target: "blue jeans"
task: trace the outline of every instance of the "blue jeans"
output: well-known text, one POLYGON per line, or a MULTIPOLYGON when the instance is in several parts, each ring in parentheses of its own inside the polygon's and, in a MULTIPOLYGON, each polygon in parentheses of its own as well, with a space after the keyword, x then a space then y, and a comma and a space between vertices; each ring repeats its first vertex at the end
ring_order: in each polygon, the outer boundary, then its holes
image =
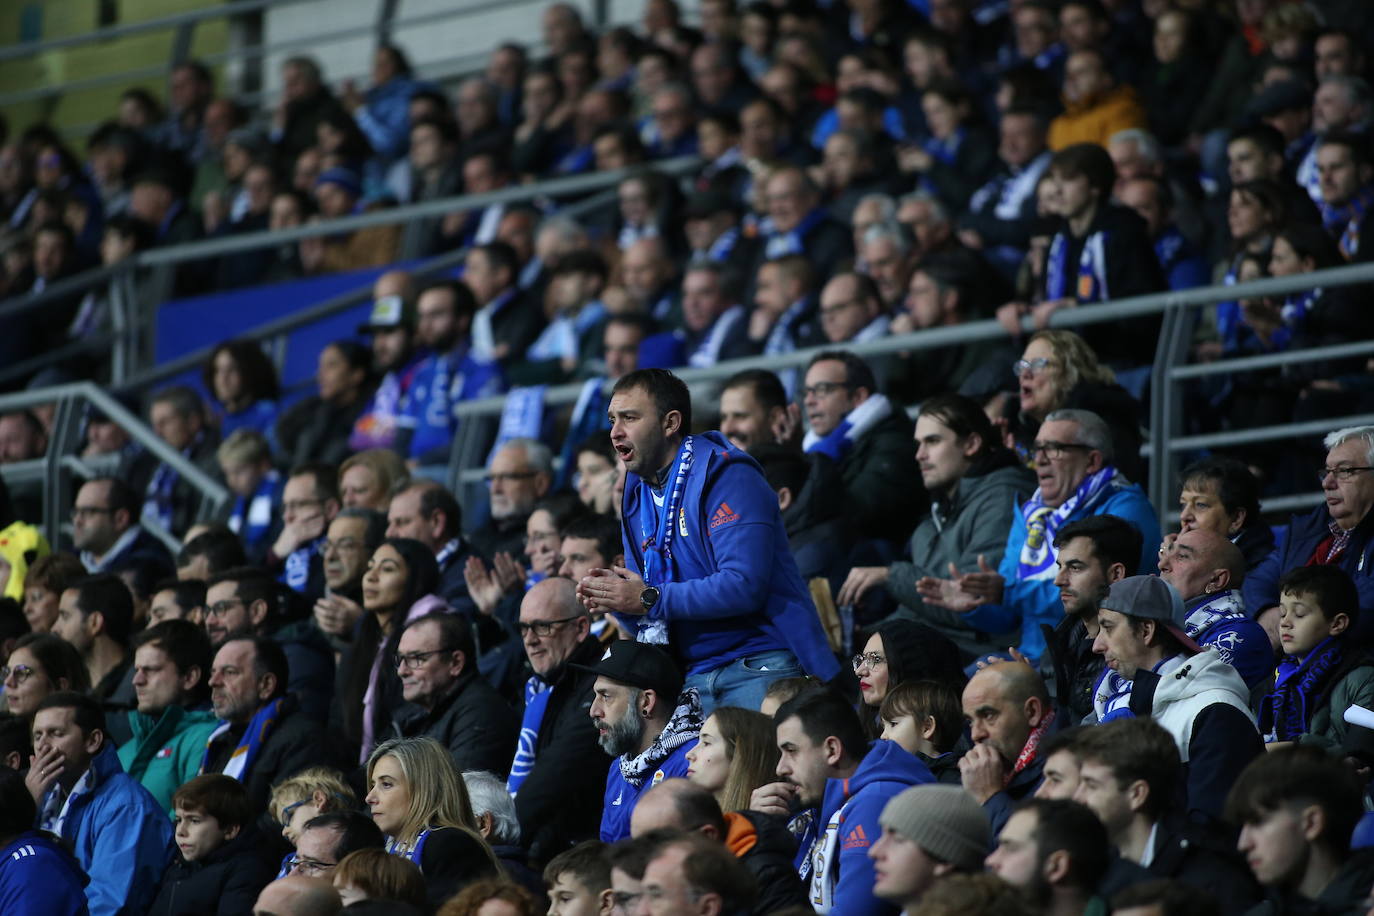
POLYGON ((779 679, 804 676, 805 671, 790 650, 778 649, 740 657, 721 667, 691 675, 686 679, 685 686, 699 690, 704 716, 708 716, 718 706, 735 706, 757 711, 770 685, 779 679))

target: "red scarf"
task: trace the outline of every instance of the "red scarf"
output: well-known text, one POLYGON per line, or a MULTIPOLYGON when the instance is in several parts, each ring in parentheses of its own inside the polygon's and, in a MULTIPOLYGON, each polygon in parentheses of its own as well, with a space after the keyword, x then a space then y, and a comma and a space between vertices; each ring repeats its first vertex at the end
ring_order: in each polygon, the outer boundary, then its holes
POLYGON ((1033 728, 1014 765, 1006 779, 1007 784, 1020 772, 1034 763, 1038 752, 1038 747, 1054 720, 1056 713, 1052 708, 1037 726, 1033 728))

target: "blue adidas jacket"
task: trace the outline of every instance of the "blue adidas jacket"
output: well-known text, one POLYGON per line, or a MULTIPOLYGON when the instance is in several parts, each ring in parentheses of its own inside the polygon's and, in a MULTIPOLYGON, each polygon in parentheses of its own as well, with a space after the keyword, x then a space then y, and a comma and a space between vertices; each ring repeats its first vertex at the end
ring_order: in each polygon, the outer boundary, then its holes
POLYGON ((45 835, 35 831, 22 833, 8 845, 0 849, 0 912, 8 916, 86 916, 90 912, 82 889, 87 879, 72 856, 45 835))
MULTIPOLYGON (((1034 665, 1046 648, 1041 624, 1053 627, 1063 618, 1063 609, 1053 575, 1033 580, 1017 580, 1019 556, 1028 534, 1024 513, 1018 508, 1015 512, 1003 557, 997 570, 1006 581, 1001 605, 983 605, 963 615, 969 626, 988 633, 1002 633, 1020 626, 1022 637, 1019 649, 1034 665)), ((1125 520, 1140 531, 1143 537, 1138 575, 1147 575, 1156 572, 1157 551, 1162 538, 1157 517, 1146 495, 1138 485, 1129 485, 1107 490, 1089 505, 1080 507, 1063 524, 1091 516, 1110 514, 1125 520)))
POLYGON ((172 826, 165 812, 149 791, 122 770, 113 745, 108 742, 93 759, 94 783, 91 791, 75 799, 63 825, 62 837, 91 879, 85 890, 91 916, 132 916, 144 913, 153 900, 171 852, 172 826))
POLYGON ((831 913, 847 916, 885 916, 898 913, 898 907, 874 896, 873 889, 876 879, 868 850, 880 835, 879 817, 888 800, 911 786, 935 782, 935 777, 923 762, 892 741, 879 740, 872 743, 869 751, 850 778, 827 780, 819 818, 816 822, 817 836, 811 859, 811 874, 807 881, 812 905, 818 904, 815 884, 820 880, 830 885, 831 913), (828 837, 830 819, 843 807, 837 838, 828 837), (835 854, 827 855, 823 852, 829 840, 835 854))
POLYGON ((698 743, 693 739, 673 750, 649 778, 637 787, 624 778, 620 768, 620 758, 612 759, 608 772, 599 839, 608 844, 631 837, 630 824, 631 815, 639 796, 667 778, 685 778, 689 764, 686 758, 687 753, 698 743))
MULTIPOLYGON (((670 621, 670 644, 687 666, 689 674, 714 670, 742 656, 782 648, 790 649, 808 673, 829 682, 840 670, 831 652, 814 605, 791 552, 776 497, 755 460, 731 444, 717 431, 696 435, 694 461, 687 478, 673 549, 672 580, 660 586, 660 598, 648 617, 670 621)), ((628 477, 623 496, 622 529, 626 567, 643 574, 642 538, 638 530, 640 500, 651 498, 649 485, 633 472, 628 477)))

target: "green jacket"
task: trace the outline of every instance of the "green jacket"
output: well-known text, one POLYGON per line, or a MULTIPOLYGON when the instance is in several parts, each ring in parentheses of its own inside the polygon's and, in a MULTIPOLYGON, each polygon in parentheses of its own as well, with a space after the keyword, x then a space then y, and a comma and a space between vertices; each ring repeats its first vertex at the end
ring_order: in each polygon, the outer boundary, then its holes
POLYGON ((133 738, 118 748, 118 757, 126 772, 151 792, 161 806, 171 814, 173 793, 185 782, 198 774, 209 737, 218 725, 218 720, 210 710, 194 711, 171 705, 158 719, 131 709, 128 714, 133 738))
POLYGON ((1374 666, 1369 658, 1365 656, 1340 675, 1339 679, 1312 715, 1307 732, 1298 737, 1298 743, 1321 748, 1333 754, 1344 756, 1356 753, 1366 757, 1374 753, 1374 740, 1367 729, 1350 727, 1344 718, 1344 711, 1354 703, 1368 708, 1374 707, 1374 666))

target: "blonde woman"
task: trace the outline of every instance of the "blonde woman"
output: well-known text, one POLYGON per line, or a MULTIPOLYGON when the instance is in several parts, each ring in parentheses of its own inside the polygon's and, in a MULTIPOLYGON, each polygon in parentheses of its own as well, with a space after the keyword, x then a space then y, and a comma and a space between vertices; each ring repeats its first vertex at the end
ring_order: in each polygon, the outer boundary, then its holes
POLYGON ((702 727, 698 743, 687 755, 688 766, 687 779, 712 793, 724 813, 748 809, 751 792, 758 787, 775 780, 775 770, 779 755, 775 740, 772 719, 758 712, 738 707, 719 707, 709 716, 702 727))
POLYGON ((342 506, 367 508, 386 513, 392 493, 409 480, 408 471, 400 457, 393 450, 377 448, 365 450, 352 455, 340 465, 339 484, 342 506))
POLYGON ((425 880, 430 905, 434 908, 479 878, 499 876, 501 872, 494 855, 479 834, 466 787, 447 749, 430 737, 391 739, 378 746, 367 761, 367 784, 370 789, 365 799, 375 823, 387 837, 386 851, 405 858, 418 866, 425 880))
POLYGON ((1099 362, 1097 354, 1078 334, 1070 330, 1050 329, 1036 332, 1030 338, 1021 357, 1013 366, 1017 387, 1017 398, 1011 401, 1018 409, 1011 425, 1015 448, 1030 464, 1035 461, 1030 449, 1046 416, 1053 411, 1064 408, 1077 408, 1091 411, 1103 419, 1111 429, 1115 454, 1114 464, 1132 481, 1141 481, 1142 462, 1139 453, 1141 438, 1138 402, 1118 384, 1112 370, 1099 362))

